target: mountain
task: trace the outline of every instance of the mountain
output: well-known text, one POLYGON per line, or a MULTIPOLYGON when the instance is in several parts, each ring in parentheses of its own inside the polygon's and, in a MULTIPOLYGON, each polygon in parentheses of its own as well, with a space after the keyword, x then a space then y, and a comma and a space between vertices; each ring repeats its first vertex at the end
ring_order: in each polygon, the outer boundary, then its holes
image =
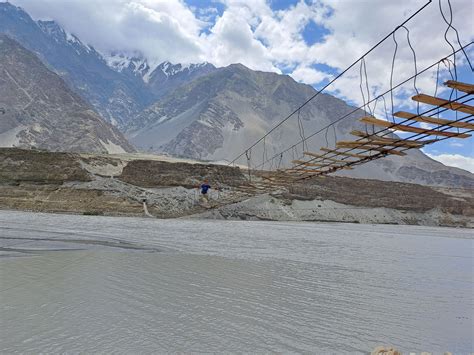
MULTIPOLYGON (((8 3, 0 3, 0 33, 5 33, 36 54, 45 65, 64 79, 71 89, 92 105, 104 118, 121 129, 136 146, 143 150, 209 160, 230 160, 245 149, 316 92, 313 87, 297 83, 289 77, 272 73, 256 72, 238 64, 223 68, 216 68, 210 63, 182 65, 165 62, 158 65, 151 63, 140 53, 129 53, 118 50, 111 53, 100 53, 52 21, 35 21, 23 10, 8 3)), ((391 157, 382 159, 339 174, 350 176, 426 184, 458 186, 473 186, 473 175, 463 170, 447 167, 429 158, 420 151, 411 151, 405 158, 391 157)), ((299 129, 298 121, 294 118, 289 120, 257 147, 248 153, 253 165, 259 165, 264 157, 270 157, 287 148, 303 136, 316 131, 353 110, 351 106, 330 95, 322 94, 303 108, 299 114, 305 132, 299 129)), ((335 139, 353 139, 348 133, 353 129, 366 129, 358 120, 365 112, 357 111, 308 142, 307 150, 318 151, 321 146, 334 146, 335 139)), ((297 146, 281 158, 266 164, 263 168, 272 168, 301 156, 304 147, 297 146)), ((9 131, 10 139, 17 134, 10 130, 19 125, 16 118, 10 123, 1 122, 4 132, 9 131)), ((245 158, 238 163, 246 164, 245 158)))
POLYGON ((9 3, 2 3, 0 5, 0 33, 4 33, 18 41, 22 46, 35 53, 48 67, 59 75, 67 82, 69 86, 95 107, 102 116, 117 126, 121 126, 152 102, 153 96, 141 78, 126 72, 124 73, 111 69, 100 53, 91 46, 84 44, 75 36, 64 30, 55 21, 34 21, 24 10, 9 3))
POLYGON ((186 65, 178 64, 173 64, 167 61, 165 61, 159 65, 150 73, 149 77, 145 77, 146 80, 150 89, 156 98, 161 97, 174 90, 180 86, 202 76, 206 75, 216 70, 215 66, 209 63, 190 64, 186 65))
POLYGON ((152 71, 152 70, 146 58, 145 59, 141 53, 135 53, 131 55, 118 51, 113 51, 109 54, 101 54, 109 67, 115 71, 126 75, 135 77, 142 81, 147 82, 147 80, 152 71))
POLYGON ((55 151, 94 152, 109 153, 130 152, 135 150, 117 129, 105 121, 78 95, 70 90, 62 78, 50 70, 32 53, 7 36, 0 33, 0 146, 13 146, 25 148, 33 147, 55 151))
MULTIPOLYGON (((167 94, 142 112, 126 126, 126 137, 141 150, 167 153, 172 155, 209 160, 230 160, 243 151, 277 124, 283 118, 317 92, 310 86, 298 83, 288 76, 251 70, 240 64, 236 64, 223 68, 219 68, 186 84, 167 94)), ((304 131, 299 131, 297 117, 293 117, 265 139, 265 145, 259 144, 249 154, 253 166, 259 165, 266 157, 271 157, 300 140, 302 134, 308 135, 319 130, 340 117, 347 115, 345 119, 334 125, 334 129, 325 131, 308 141, 305 150, 316 151, 325 146, 333 147, 335 140, 354 139, 349 133, 352 129, 365 130, 365 126, 357 120, 366 114, 360 110, 350 114, 354 109, 343 101, 327 94, 322 93, 304 107, 299 115, 304 131)), ((409 151, 406 157, 390 157, 378 160, 341 174, 356 177, 437 185, 474 187, 474 175, 464 170, 448 167, 429 158, 420 151, 409 151)), ((263 166, 268 169, 300 157, 304 148, 300 145, 283 156, 263 166)), ((245 157, 237 163, 246 164, 245 157)))

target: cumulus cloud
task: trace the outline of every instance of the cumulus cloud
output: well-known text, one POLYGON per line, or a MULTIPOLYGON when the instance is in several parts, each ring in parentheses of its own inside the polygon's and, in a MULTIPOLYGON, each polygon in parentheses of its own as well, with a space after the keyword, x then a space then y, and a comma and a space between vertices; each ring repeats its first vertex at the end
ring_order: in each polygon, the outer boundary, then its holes
POLYGON ((446 165, 455 167, 463 169, 474 173, 474 157, 469 157, 458 154, 442 154, 438 155, 430 154, 426 154, 431 158, 440 162, 446 165))
POLYGON ((77 36, 84 42, 91 45, 105 53, 117 50, 132 52, 139 52, 154 62, 168 60, 176 62, 186 62, 203 60, 205 56, 200 44, 199 36, 206 23, 198 19, 188 6, 183 1, 131 0, 65 0, 13 0, 14 4, 21 6, 35 19, 52 19, 77 36))
MULTIPOLYGON (((354 2, 350 4, 342 0, 335 1, 323 0, 333 11, 330 16, 324 17, 321 23, 332 32, 321 42, 309 47, 309 58, 336 68, 340 71, 347 67, 355 59, 360 56, 411 14, 425 3, 425 1, 395 2, 379 2, 375 7, 373 2, 354 2)), ((365 62, 370 94, 372 98, 386 91, 390 86, 391 65, 397 41, 398 46, 394 66, 393 84, 395 85, 405 80, 415 73, 414 56, 407 39, 408 32, 403 28, 399 28, 396 33, 373 52, 367 56, 365 62)), ((418 71, 447 55, 452 51, 444 36, 447 26, 439 12, 438 1, 434 1, 423 10, 414 21, 410 21, 406 26, 409 31, 409 38, 415 52, 418 71)), ((453 25, 457 27, 463 44, 469 43, 474 37, 472 30, 472 17, 473 3, 468 0, 453 2, 453 25)), ((345 75, 348 80, 337 81, 331 89, 354 102, 361 104, 364 100, 359 88, 361 76, 359 64, 345 75)), ((417 90, 432 94, 435 87, 436 67, 416 79, 417 90)), ((414 82, 410 81, 398 90, 397 97, 403 99, 409 109, 415 106, 408 98, 415 93, 414 82)), ((454 31, 450 30, 447 38, 458 47, 454 31)), ((447 68, 442 64, 440 78, 448 78, 447 68)), ((462 54, 457 56, 457 64, 464 60, 462 54)), ((442 1, 443 9, 447 12, 447 1, 442 1)), ((361 73, 365 84, 365 71, 361 73)))
MULTIPOLYGON (((349 2, 345 0, 326 0, 300 1, 282 10, 273 10, 269 0, 218 0, 214 4, 220 3, 224 8, 220 16, 215 6, 188 6, 184 0, 11 0, 16 4, 22 6, 36 19, 54 19, 85 42, 103 51, 121 50, 138 51, 153 60, 167 60, 182 62, 206 60, 218 65, 241 62, 254 69, 278 71, 285 69, 295 70, 294 77, 303 82, 313 81, 302 76, 302 67, 313 79, 315 71, 309 70, 316 64, 325 64, 340 71, 423 4, 425 0, 404 0, 400 2, 349 2), (303 35, 304 28, 311 23, 326 31, 325 35, 315 43, 308 45, 303 35)), ((439 12, 437 1, 433 1, 421 14, 418 21, 407 24, 416 51, 419 69, 448 53, 452 50, 443 39, 446 26, 439 12)), ((367 71, 371 90, 376 91, 387 87, 394 44, 392 38, 367 59, 367 71)), ((453 3, 453 23, 460 30, 461 40, 464 44, 473 39, 472 18, 473 3, 469 0, 459 0, 453 3)), ((399 29, 395 37, 399 44, 395 68, 397 78, 414 73, 413 54, 407 45, 405 30, 399 29)), ((418 80, 418 85, 423 89, 432 87, 433 77, 432 73, 418 80)), ((358 78, 358 68, 354 68, 354 72, 347 74, 358 78)), ((449 39, 456 42, 452 29, 448 34, 449 39)), ((358 91, 352 88, 346 91, 347 95, 358 91)), ((333 90, 343 92, 343 88, 334 86, 333 90)), ((442 0, 443 8, 447 11, 446 1, 442 0)))
POLYGON ((311 85, 316 84, 324 80, 333 77, 329 74, 310 67, 298 66, 291 74, 294 79, 303 83, 311 85))
MULTIPOLYGON (((183 63, 207 61, 219 66, 239 62, 253 69, 288 73, 300 82, 316 84, 341 71, 424 4, 425 0, 386 1, 382 2, 335 0, 301 0, 280 10, 273 10, 269 0, 215 0, 202 6, 190 6, 183 0, 12 0, 12 2, 23 7, 36 19, 53 19, 87 43, 106 53, 116 50, 143 53, 153 64, 166 60, 183 63), (324 33, 314 42, 308 42, 304 35, 305 28, 311 24, 324 33), (328 67, 328 72, 320 70, 321 65, 328 67)), ((399 27, 394 37, 387 40, 366 58, 364 72, 358 64, 327 89, 331 92, 359 105, 387 90, 390 86, 392 59, 397 42, 397 47, 392 85, 396 85, 415 73, 414 54, 408 43, 408 31, 399 27), (362 94, 360 85, 369 90, 362 94)), ((407 24, 410 42, 415 52, 418 71, 452 52, 451 46, 443 39, 447 26, 440 13, 438 1, 433 1, 412 21, 407 24)), ((416 91, 414 85, 419 91, 433 94, 436 87, 435 83, 450 78, 452 63, 442 64, 438 73, 436 67, 397 89, 392 105, 412 110, 417 105, 409 99, 416 91)), ((461 44, 473 41, 472 18, 474 3, 469 0, 452 1, 452 23, 459 31, 461 44)), ((455 47, 459 46, 454 30, 447 31, 447 38, 455 47)), ((449 20, 448 0, 441 0, 442 7, 449 20)), ((457 57, 458 66, 467 63, 460 53, 457 57)), ((473 57, 474 47, 467 52, 473 57)), ((447 89, 437 88, 438 94, 447 89)))
POLYGON ((210 30, 210 34, 201 36, 203 46, 208 54, 207 59, 218 66, 225 66, 234 63, 242 63, 255 70, 262 70, 279 72, 279 69, 273 65, 272 59, 270 54, 264 45, 254 37, 251 24, 252 16, 250 9, 243 7, 238 8, 232 8, 225 12, 222 16, 217 18, 215 25, 210 30))

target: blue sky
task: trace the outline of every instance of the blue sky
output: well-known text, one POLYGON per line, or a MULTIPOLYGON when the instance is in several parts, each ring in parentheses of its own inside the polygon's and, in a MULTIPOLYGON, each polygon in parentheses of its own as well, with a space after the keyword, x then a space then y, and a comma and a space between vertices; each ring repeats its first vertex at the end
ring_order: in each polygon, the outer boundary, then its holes
MULTIPOLYGON (((40 0, 12 0, 12 2, 23 7, 35 18, 51 18, 86 42, 104 53, 119 49, 133 54, 140 53, 152 63, 156 64, 165 60, 184 63, 208 61, 219 67, 239 62, 255 70, 272 71, 292 76, 295 80, 321 88, 369 48, 424 4, 425 0, 380 1, 376 0, 351 1, 347 0, 113 0, 40 0)), ((416 51, 418 71, 450 53, 451 49, 443 38, 447 27, 439 12, 438 1, 433 1, 416 19, 407 24, 411 42, 416 51)), ((389 88, 391 65, 395 46, 391 37, 366 58, 368 84, 371 98, 389 88)), ((450 140, 426 147, 425 151, 447 164, 460 164, 474 172, 473 139, 467 140, 450 140)), ((326 90, 356 106, 364 103, 360 91, 360 67, 356 66, 326 90)), ((474 40, 472 12, 474 4, 471 0, 451 1, 453 8, 453 24, 459 31, 462 44, 474 40)), ((405 31, 401 28, 395 35, 399 45, 394 69, 394 84, 402 81, 414 73, 413 56, 408 45, 405 31)), ((413 83, 409 82, 395 93, 395 110, 411 103, 410 96, 414 94, 413 83)), ((436 83, 434 69, 419 78, 417 84, 419 91, 432 94, 436 83)), ((462 55, 458 55, 457 60, 460 81, 473 82, 472 74, 462 55)), ((453 30, 448 32, 448 39, 458 47, 453 30)), ((441 66, 441 79, 448 79, 448 71, 441 66)), ((441 0, 443 9, 447 11, 447 0, 441 0)), ((472 60, 474 51, 471 47, 468 53, 472 60)), ((404 110, 414 109, 413 104, 404 110)), ((381 110, 375 113, 383 117, 381 110)), ((441 91, 440 96, 450 93, 441 91)))

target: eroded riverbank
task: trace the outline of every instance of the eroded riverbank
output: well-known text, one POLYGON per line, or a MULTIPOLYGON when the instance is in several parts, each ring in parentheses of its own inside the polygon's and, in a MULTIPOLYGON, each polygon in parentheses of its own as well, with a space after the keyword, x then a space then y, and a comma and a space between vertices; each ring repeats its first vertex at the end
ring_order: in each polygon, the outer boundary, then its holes
POLYGON ((186 161, 157 156, 111 155, 57 153, 12 148, 0 150, 0 209, 26 211, 125 216, 140 216, 149 215, 159 218, 176 218, 192 216, 202 219, 297 221, 341 222, 463 227, 473 228, 474 224, 474 189, 468 187, 460 188, 437 187, 403 183, 328 176, 324 178, 315 178, 304 182, 284 183, 270 182, 263 177, 271 172, 257 172, 249 182, 246 170, 222 165, 186 161), (211 204, 204 206, 200 201, 197 186, 207 179, 211 185, 211 204), (147 209, 142 205, 145 200, 147 209))

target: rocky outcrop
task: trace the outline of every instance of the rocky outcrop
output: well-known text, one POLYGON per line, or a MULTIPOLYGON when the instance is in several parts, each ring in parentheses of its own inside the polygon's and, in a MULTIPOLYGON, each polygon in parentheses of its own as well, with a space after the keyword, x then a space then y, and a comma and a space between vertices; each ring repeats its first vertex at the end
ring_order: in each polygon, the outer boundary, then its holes
POLYGON ((451 196, 432 187, 415 184, 392 182, 386 182, 374 180, 359 179, 336 177, 318 178, 304 184, 297 184, 289 186, 287 195, 283 193, 282 197, 291 200, 305 199, 316 200, 331 200, 338 203, 354 206, 365 207, 394 209, 418 212, 426 212, 431 209, 438 208, 446 212, 457 215, 474 216, 474 198, 472 189, 460 190, 465 192, 460 196, 451 196))
POLYGON ((69 153, 51 153, 31 150, 27 151, 19 149, 10 149, 0 148, 0 184, 18 184, 23 183, 46 184, 62 184, 68 181, 81 181, 83 182, 91 180, 91 176, 86 170, 82 168, 77 155, 69 153))
POLYGON ((248 184, 246 180, 239 168, 236 168, 222 165, 204 164, 174 163, 160 161, 136 160, 128 163, 124 168, 122 173, 118 178, 123 181, 141 187, 176 186, 180 186, 192 188, 198 186, 205 180, 209 180, 211 185, 219 184, 231 186, 239 186, 248 184))
POLYGON ((396 349, 392 347, 388 347, 380 346, 378 347, 376 347, 371 353, 371 355, 402 355, 402 353, 396 349))

